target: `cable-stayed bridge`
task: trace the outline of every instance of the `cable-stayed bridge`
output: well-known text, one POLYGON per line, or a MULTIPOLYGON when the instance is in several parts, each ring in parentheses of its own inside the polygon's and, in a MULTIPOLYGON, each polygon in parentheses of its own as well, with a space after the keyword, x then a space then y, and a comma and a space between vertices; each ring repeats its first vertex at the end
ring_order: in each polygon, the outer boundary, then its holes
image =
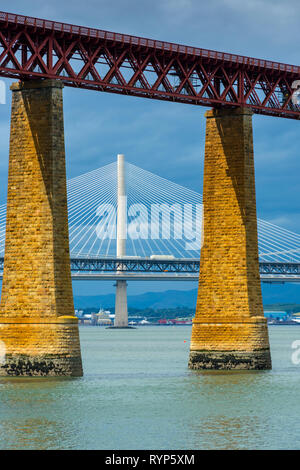
MULTIPOLYGON (((69 180, 67 185, 68 196, 69 229, 72 279, 143 280, 198 280, 201 243, 202 213, 202 195, 198 193, 129 163, 125 163, 127 206, 127 225, 126 256, 116 257, 117 235, 117 162, 109 164, 69 180)), ((258 218, 258 236, 260 269, 261 279, 266 282, 300 282, 300 235, 258 218)), ((6 205, 0 205, 0 276, 2 277, 4 258, 6 211, 6 205)))

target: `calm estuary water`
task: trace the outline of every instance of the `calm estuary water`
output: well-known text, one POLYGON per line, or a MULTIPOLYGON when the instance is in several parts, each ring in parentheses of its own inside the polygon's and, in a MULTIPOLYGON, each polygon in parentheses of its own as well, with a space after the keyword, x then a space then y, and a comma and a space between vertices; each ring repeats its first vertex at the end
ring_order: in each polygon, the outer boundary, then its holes
POLYGON ((20 378, 16 379, 5 378, 0 380, 0 449, 230 449, 300 449, 300 365, 293 364, 291 357, 294 350, 290 347, 294 340, 300 340, 300 326, 269 326, 272 354, 273 370, 261 372, 213 372, 199 373, 187 369, 191 328, 187 326, 153 327, 130 330, 108 330, 97 327, 81 327, 80 332, 85 374, 83 378, 75 379, 20 378))

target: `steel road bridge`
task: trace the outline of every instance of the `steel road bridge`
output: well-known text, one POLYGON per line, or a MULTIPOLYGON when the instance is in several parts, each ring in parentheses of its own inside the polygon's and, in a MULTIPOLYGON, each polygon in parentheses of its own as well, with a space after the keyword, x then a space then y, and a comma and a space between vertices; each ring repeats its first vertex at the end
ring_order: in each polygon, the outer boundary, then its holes
MULTIPOLYGON (((73 280, 90 280, 94 279, 103 280, 145 280, 149 281, 153 280, 180 281, 198 281, 200 261, 192 258, 168 260, 137 257, 133 259, 132 257, 116 258, 111 257, 95 258, 79 258, 71 258, 71 270, 73 280)), ((260 269, 261 280, 264 282, 300 282, 300 263, 296 263, 278 262, 276 263, 260 262, 260 269)), ((0 280, 2 277, 4 262, 4 258, 0 258, 0 280)))

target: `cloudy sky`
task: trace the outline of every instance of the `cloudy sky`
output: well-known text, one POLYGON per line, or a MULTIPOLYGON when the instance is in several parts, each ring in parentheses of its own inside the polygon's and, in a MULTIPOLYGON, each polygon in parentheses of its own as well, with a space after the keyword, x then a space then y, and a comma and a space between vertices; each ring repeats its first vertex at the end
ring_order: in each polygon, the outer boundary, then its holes
MULTIPOLYGON (((244 2, 237 0, 152 0, 148 2, 141 0, 84 0, 62 1, 18 0, 10 1, 2 0, 0 9, 5 11, 168 41, 299 65, 299 46, 297 42, 300 16, 300 3, 295 0, 248 0, 244 2)), ((82 90, 75 90, 65 87, 64 94, 65 129, 68 178, 72 177, 114 161, 117 153, 125 153, 127 161, 202 193, 203 162, 205 129, 204 108, 82 90)), ((300 124, 296 121, 254 115, 253 122, 256 174, 257 208, 259 217, 300 233, 300 207, 299 202, 300 180, 300 124)), ((10 90, 7 94, 7 105, 0 105, 0 204, 6 200, 10 104, 10 90)), ((6 79, 7 88, 11 81, 6 79)))

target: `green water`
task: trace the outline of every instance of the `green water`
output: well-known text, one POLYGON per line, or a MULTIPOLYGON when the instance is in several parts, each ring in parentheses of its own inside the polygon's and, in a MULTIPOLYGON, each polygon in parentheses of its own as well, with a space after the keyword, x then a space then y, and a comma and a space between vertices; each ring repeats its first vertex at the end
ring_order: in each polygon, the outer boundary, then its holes
POLYGON ((291 359, 293 341, 300 340, 300 326, 273 326, 269 328, 273 365, 273 371, 255 372, 213 372, 199 373, 187 369, 191 328, 186 326, 144 327, 134 330, 108 330, 97 327, 81 327, 80 332, 85 375, 79 379, 54 379, 40 378, 14 379, 6 378, 0 380, 0 449, 237 449, 300 449, 300 444, 300 365, 294 365, 291 359))

